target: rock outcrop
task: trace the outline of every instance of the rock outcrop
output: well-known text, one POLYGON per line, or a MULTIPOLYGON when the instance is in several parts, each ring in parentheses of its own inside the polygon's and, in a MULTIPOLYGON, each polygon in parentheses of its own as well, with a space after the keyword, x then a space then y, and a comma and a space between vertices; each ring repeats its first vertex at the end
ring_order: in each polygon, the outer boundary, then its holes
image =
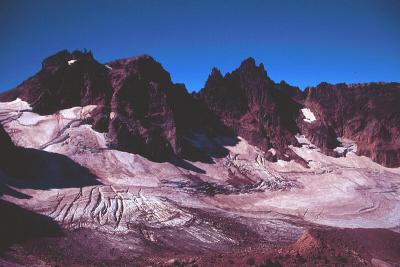
POLYGON ((234 71, 223 76, 218 69, 214 68, 211 73, 204 88, 195 96, 205 102, 208 107, 223 121, 225 125, 233 129, 237 135, 239 135, 266 152, 269 159, 280 159, 287 160, 296 157, 287 146, 291 145, 298 145, 294 135, 299 132, 296 122, 300 105, 293 100, 292 96, 300 93, 298 88, 292 87, 283 82, 279 84, 274 83, 268 76, 262 64, 257 66, 253 58, 249 58, 242 62, 239 68, 234 71), (272 147, 277 153, 268 152, 272 147))
POLYGON ((320 147, 330 149, 335 147, 337 137, 344 137, 355 141, 357 145, 357 154, 369 157, 373 160, 387 167, 400 167, 400 84, 396 83, 379 83, 357 84, 352 85, 340 84, 334 85, 322 83, 314 88, 307 88, 305 91, 304 105, 314 112, 319 119, 319 121, 308 133, 314 143, 320 147))
POLYGON ((62 51, 42 61, 42 68, 38 73, 10 91, 0 95, 0 101, 11 101, 19 97, 30 104, 34 112, 41 114, 51 114, 59 110, 76 106, 97 105, 88 121, 98 132, 106 132, 110 147, 143 155, 153 161, 169 161, 176 156, 192 160, 210 161, 212 157, 223 157, 226 153, 221 142, 216 142, 215 137, 227 136, 231 137, 240 136, 265 152, 265 159, 272 161, 293 159, 306 166, 306 162, 297 156, 289 146, 299 146, 294 135, 301 133, 326 154, 336 156, 335 148, 340 145, 337 138, 342 137, 355 141, 358 147, 358 153, 388 167, 400 167, 400 111, 399 107, 400 87, 399 83, 376 83, 353 85, 340 84, 334 85, 323 83, 314 88, 307 88, 304 92, 284 82, 276 83, 269 78, 262 64, 257 66, 254 59, 248 58, 234 71, 224 75, 214 67, 203 89, 199 93, 189 94, 183 85, 173 83, 168 72, 152 58, 146 55, 113 61, 107 64, 101 64, 95 60, 90 52, 74 52, 62 51))
POLYGON ((250 58, 242 62, 238 69, 223 76, 217 68, 213 69, 204 87, 196 96, 204 102, 229 127, 233 129, 235 133, 243 137, 266 152, 267 159, 272 160, 280 159, 285 160, 294 159, 305 165, 304 161, 299 160, 287 146, 298 145, 294 137, 297 132, 303 134, 326 154, 332 156, 339 156, 335 149, 340 145, 338 138, 347 138, 356 142, 359 155, 364 155, 381 164, 388 167, 400 167, 400 105, 400 83, 374 83, 351 85, 341 84, 333 85, 322 83, 314 88, 307 88, 304 92, 283 82, 276 84, 267 75, 262 64, 256 65, 254 59, 250 58), (272 156, 271 148, 277 153, 272 156), (312 116, 312 120, 308 119, 305 115, 312 116))
POLYGON ((93 57, 91 52, 86 52, 76 51, 72 53, 65 50, 47 58, 43 61, 41 70, 36 74, 28 79, 11 91, 1 94, 0 101, 11 101, 18 98, 30 103, 34 112, 44 115, 51 114, 59 110, 75 106, 83 106, 92 104, 99 105, 103 105, 108 102, 112 94, 112 90, 110 82, 108 78, 108 70, 104 65, 97 62, 93 57))
POLYGON ((114 61, 108 64, 110 69, 109 76, 113 90, 113 94, 109 103, 95 110, 93 125, 98 131, 107 131, 110 142, 110 146, 121 150, 138 153, 154 161, 166 161, 175 155, 197 160, 205 157, 200 157, 201 152, 186 140, 192 132, 203 131, 210 133, 217 131, 222 133, 224 129, 214 117, 201 103, 190 96, 183 85, 172 83, 169 73, 157 62, 147 55, 132 58, 114 61))
POLYGON ((201 132, 207 135, 219 133, 229 135, 229 132, 203 104, 193 98, 186 90, 184 85, 172 83, 169 73, 157 62, 151 57, 146 55, 114 61, 104 65, 97 62, 90 52, 74 52, 62 51, 42 61, 42 68, 37 74, 25 81, 14 89, 0 95, 0 101, 11 101, 18 98, 28 102, 32 107, 33 111, 40 114, 52 114, 59 110, 77 106, 96 105, 89 122, 98 131, 107 133, 110 147, 125 151, 141 154, 151 160, 158 161, 168 161, 173 156, 179 156, 196 160, 207 160, 210 154, 215 155, 223 150, 221 145, 215 144, 215 151, 204 151, 200 148, 194 146, 188 139, 193 132, 201 132))

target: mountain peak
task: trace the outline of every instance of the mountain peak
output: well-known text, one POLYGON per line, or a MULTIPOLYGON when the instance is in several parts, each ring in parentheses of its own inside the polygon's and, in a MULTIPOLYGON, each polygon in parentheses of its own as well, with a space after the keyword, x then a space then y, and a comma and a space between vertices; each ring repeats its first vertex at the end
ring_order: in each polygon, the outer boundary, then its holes
POLYGON ((223 76, 218 68, 214 67, 213 66, 211 73, 210 73, 206 82, 206 84, 209 83, 218 83, 223 80, 223 76))
POLYGON ((141 55, 134 56, 132 57, 122 58, 108 62, 107 64, 111 66, 112 65, 117 66, 115 65, 121 66, 133 63, 142 62, 157 62, 154 58, 149 55, 145 54, 143 54, 141 55))
POLYGON ((242 61, 240 66, 243 67, 247 66, 250 67, 256 67, 256 62, 254 58, 253 57, 250 57, 246 58, 246 59, 242 61))
POLYGON ((219 69, 215 67, 213 67, 211 71, 210 77, 211 76, 222 77, 222 75, 219 69))
POLYGON ((65 49, 58 52, 46 58, 42 61, 42 69, 49 69, 49 70, 54 68, 64 66, 71 65, 77 61, 85 61, 90 60, 88 61, 93 61, 94 59, 92 52, 84 50, 85 51, 76 50, 72 52, 72 53, 65 49))
POLYGON ((224 75, 217 68, 213 68, 203 89, 192 98, 183 86, 178 86, 172 82, 169 74, 160 63, 147 54, 113 61, 105 65, 97 62, 90 51, 73 51, 63 50, 43 60, 43 69, 11 91, 0 94, 0 101, 11 101, 19 98, 31 104, 32 111, 44 115, 49 115, 63 109, 79 106, 92 105, 98 106, 92 122, 93 129, 103 132, 108 132, 113 144, 116 148, 142 154, 160 161, 183 150, 186 141, 182 134, 200 125, 205 128, 221 123, 229 129, 265 151, 274 148, 273 158, 285 160, 296 159, 290 153, 289 145, 299 145, 294 136, 298 133, 304 134, 323 151, 332 151, 338 144, 337 137, 341 136, 358 141, 359 153, 366 155, 387 166, 399 166, 400 154, 397 149, 398 123, 394 119, 398 113, 399 85, 391 83, 386 84, 376 83, 354 85, 321 83, 316 87, 308 88, 303 92, 285 82, 275 83, 268 77, 263 64, 257 65, 255 59, 251 57, 244 60, 236 70, 224 75), (300 113, 303 107, 311 110, 317 119, 314 123, 304 123, 300 113), (361 111, 368 112, 368 120, 364 121, 365 116, 353 117, 361 111), (192 122, 194 117, 202 119, 202 122, 192 122), (355 121, 353 126, 342 122, 355 121), (389 149, 382 149, 382 143, 389 149), (361 129, 365 138, 360 136, 361 129), (194 112, 195 105, 200 106, 194 112))
POLYGON ((162 84, 170 84, 172 83, 170 75, 163 67, 159 62, 149 55, 144 54, 138 56, 127 58, 119 59, 106 64, 112 69, 111 74, 111 80, 121 80, 117 77, 127 77, 131 75, 139 75, 142 80, 152 81, 156 81, 162 84))
POLYGON ((42 68, 45 69, 55 66, 64 65, 66 65, 68 61, 72 59, 72 54, 67 50, 62 50, 46 58, 42 61, 42 68))
POLYGON ((241 62, 240 66, 235 70, 237 71, 250 74, 251 73, 255 74, 260 78, 265 76, 266 77, 269 79, 266 71, 265 70, 263 63, 261 63, 257 66, 255 59, 252 57, 248 57, 248 58, 241 62))

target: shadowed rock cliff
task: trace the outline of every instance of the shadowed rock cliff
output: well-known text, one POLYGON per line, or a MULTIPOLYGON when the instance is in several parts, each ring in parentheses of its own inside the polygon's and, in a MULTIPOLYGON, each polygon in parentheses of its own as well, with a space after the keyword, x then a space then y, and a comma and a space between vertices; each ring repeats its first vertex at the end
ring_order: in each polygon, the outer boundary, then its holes
POLYGON ((217 68, 213 69, 203 89, 199 93, 189 94, 183 85, 173 83, 168 72, 157 61, 146 55, 113 61, 107 64, 101 64, 95 60, 90 52, 74 52, 62 51, 42 61, 42 68, 38 73, 10 91, 0 95, 0 101, 9 101, 20 98, 31 104, 33 111, 42 114, 50 114, 59 110, 76 106, 97 105, 88 121, 96 131, 106 132, 110 147, 139 154, 153 161, 170 161, 177 157, 212 162, 212 157, 224 157, 227 152, 222 141, 216 137, 231 137, 231 142, 237 142, 236 135, 241 136, 264 151, 266 159, 273 161, 293 159, 306 166, 306 162, 297 156, 289 147, 299 145, 294 135, 303 134, 328 155, 339 156, 334 150, 340 144, 336 138, 342 137, 354 140, 358 146, 358 153, 388 167, 400 167, 399 120, 400 87, 398 83, 376 83, 353 85, 340 84, 334 85, 323 83, 314 88, 307 88, 304 92, 284 82, 276 83, 269 78, 262 63, 258 66, 253 58, 245 59, 237 69, 223 76, 217 68), (316 119, 310 122, 304 116, 304 108, 316 119))

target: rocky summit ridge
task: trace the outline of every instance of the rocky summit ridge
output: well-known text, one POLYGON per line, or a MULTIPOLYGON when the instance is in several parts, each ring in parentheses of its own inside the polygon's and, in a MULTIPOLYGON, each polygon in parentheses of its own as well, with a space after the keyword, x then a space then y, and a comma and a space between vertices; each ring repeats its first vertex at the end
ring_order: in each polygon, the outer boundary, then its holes
POLYGON ((263 64, 257 65, 253 58, 245 59, 236 70, 224 75, 214 67, 200 92, 189 94, 183 84, 173 83, 169 74, 157 61, 147 55, 113 61, 106 64, 99 63, 90 52, 75 51, 71 53, 65 50, 44 59, 40 71, 10 91, 0 94, 0 101, 5 102, 19 98, 29 103, 33 111, 42 115, 52 114, 60 110, 78 106, 96 105, 88 122, 97 131, 107 133, 108 144, 111 148, 139 154, 153 161, 162 162, 182 158, 197 161, 211 162, 212 157, 226 156, 222 142, 215 142, 215 137, 228 137, 235 140, 239 135, 265 152, 265 158, 270 161, 285 160, 294 160, 306 167, 307 163, 289 148, 301 146, 295 135, 304 135, 327 155, 337 157, 343 155, 338 138, 351 139, 357 144, 357 154, 369 157, 376 162, 388 167, 400 167, 400 83, 371 83, 351 85, 322 83, 303 91, 284 82, 276 83, 269 78, 263 64), (199 136, 209 145, 203 147, 194 141, 199 136))
POLYGON ((332 84, 323 83, 303 91, 282 81, 277 83, 270 79, 263 64, 259 64, 252 58, 245 59, 237 69, 225 74, 214 67, 200 92, 188 93, 184 85, 172 82, 170 74, 148 54, 101 64, 87 51, 61 51, 43 61, 41 70, 15 88, 0 95, 0 212, 2 219, 0 230, 0 266, 148 266, 397 266, 399 262, 400 219, 399 108, 400 87, 398 83, 332 84))

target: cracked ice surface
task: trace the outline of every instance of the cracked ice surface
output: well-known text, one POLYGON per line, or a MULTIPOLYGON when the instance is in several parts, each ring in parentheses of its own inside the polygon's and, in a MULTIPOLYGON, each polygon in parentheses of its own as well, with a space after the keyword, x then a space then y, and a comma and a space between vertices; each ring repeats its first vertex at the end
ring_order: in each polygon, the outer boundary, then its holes
MULTIPOLYGON (((79 107, 63 110, 49 116, 41 116, 32 112, 28 104, 20 100, 7 103, 0 103, 0 120, 13 140, 18 145, 66 155, 95 174, 102 185, 45 190, 17 189, 33 198, 27 200, 4 196, 7 200, 51 217, 67 229, 98 229, 106 233, 129 234, 133 233, 152 243, 179 242, 212 248, 228 246, 242 242, 244 233, 258 235, 270 241, 295 240, 302 230, 298 222, 345 227, 377 227, 392 228, 400 226, 400 168, 391 169, 380 166, 369 159, 355 154, 356 146, 351 140, 339 139, 342 145, 337 149, 343 152, 341 157, 337 158, 326 156, 304 136, 296 135, 301 147, 290 147, 294 152, 309 163, 309 170, 292 161, 269 162, 264 158, 265 153, 238 136, 238 142, 225 147, 229 152, 226 157, 213 159, 214 163, 189 162, 203 172, 185 169, 170 163, 158 163, 149 161, 141 156, 108 148, 106 135, 95 131, 84 122, 95 106, 79 107)), ((201 133, 194 133, 189 140, 198 146, 205 147, 211 146, 201 133)), ((215 142, 225 143, 219 138, 215 138, 215 142)), ((308 120, 316 119, 309 114, 308 120)))

